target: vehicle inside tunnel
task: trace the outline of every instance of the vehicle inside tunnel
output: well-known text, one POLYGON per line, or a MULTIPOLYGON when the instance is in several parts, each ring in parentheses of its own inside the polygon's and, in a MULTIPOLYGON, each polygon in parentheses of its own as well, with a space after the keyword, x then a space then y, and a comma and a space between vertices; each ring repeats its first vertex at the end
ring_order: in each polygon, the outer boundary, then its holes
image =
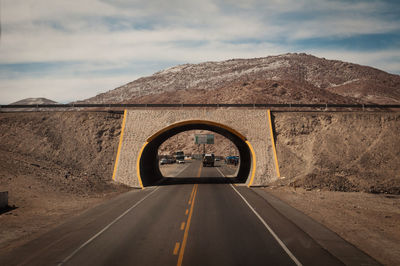
MULTIPOLYGON (((168 184, 203 183, 246 183, 249 179, 252 166, 252 153, 246 138, 241 134, 233 129, 221 124, 209 121, 195 121, 186 121, 175 124, 161 130, 150 137, 141 152, 139 162, 139 166, 140 176, 143 186, 162 185, 168 184), (159 151, 164 142, 179 141, 178 136, 187 131, 194 132, 194 130, 199 130, 216 133, 216 135, 220 135, 227 139, 232 145, 230 154, 239 156, 229 156, 240 158, 235 164, 237 169, 234 174, 227 178, 205 178, 191 175, 184 178, 175 178, 167 175, 161 171, 159 166, 161 161, 174 160, 174 163, 177 163, 174 157, 170 153, 169 157, 160 157, 159 151)), ((202 163, 196 161, 202 161, 204 157, 204 153, 199 150, 196 155, 192 154, 191 160, 187 162, 199 165, 202 163)), ((217 153, 216 162, 217 167, 224 163, 233 163, 228 161, 217 153)), ((206 166, 203 161, 203 166, 206 166)))

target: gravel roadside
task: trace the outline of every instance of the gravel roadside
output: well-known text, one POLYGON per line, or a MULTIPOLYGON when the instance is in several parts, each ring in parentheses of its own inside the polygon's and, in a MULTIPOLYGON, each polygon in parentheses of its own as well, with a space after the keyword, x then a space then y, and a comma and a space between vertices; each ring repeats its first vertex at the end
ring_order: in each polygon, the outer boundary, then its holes
POLYGON ((400 265, 400 252, 399 248, 400 244, 400 196, 387 194, 375 194, 359 192, 340 192, 321 190, 308 190, 300 188, 283 187, 271 187, 265 188, 266 191, 309 216, 318 222, 324 225, 337 234, 383 264, 386 265, 400 265))

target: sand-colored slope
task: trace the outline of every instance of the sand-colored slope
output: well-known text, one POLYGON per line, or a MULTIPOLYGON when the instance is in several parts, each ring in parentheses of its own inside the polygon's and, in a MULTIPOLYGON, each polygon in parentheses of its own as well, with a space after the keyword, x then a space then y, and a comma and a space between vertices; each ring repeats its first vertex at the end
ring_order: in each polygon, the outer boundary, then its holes
POLYGON ((278 157, 282 176, 287 177, 287 182, 291 182, 295 186, 310 188, 325 188, 340 191, 362 191, 378 193, 382 192, 400 194, 400 113, 320 113, 311 113, 274 113, 278 157))

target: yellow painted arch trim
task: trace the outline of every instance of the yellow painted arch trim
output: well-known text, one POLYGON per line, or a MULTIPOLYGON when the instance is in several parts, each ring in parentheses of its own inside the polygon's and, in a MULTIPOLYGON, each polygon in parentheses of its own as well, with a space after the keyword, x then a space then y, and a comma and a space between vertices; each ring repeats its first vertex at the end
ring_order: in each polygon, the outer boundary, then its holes
POLYGON ((145 148, 149 142, 146 142, 142 147, 138 155, 138 157, 136 167, 137 173, 137 177, 139 181, 139 184, 142 189, 144 189, 140 172, 140 162, 142 154, 145 148))
POLYGON ((248 182, 248 187, 249 187, 253 184, 256 171, 256 156, 253 148, 249 141, 245 141, 249 148, 251 152, 252 156, 252 169, 249 184, 248 182))
POLYGON ((172 124, 162 129, 151 136, 147 139, 147 142, 150 142, 163 133, 167 132, 167 131, 177 127, 193 124, 202 124, 219 127, 224 129, 239 137, 241 139, 246 142, 247 138, 234 129, 222 124, 216 122, 205 120, 186 120, 188 121, 184 121, 172 124))
POLYGON ((271 146, 272 144, 274 158, 276 171, 278 179, 279 177, 280 179, 280 172, 278 160, 277 156, 276 147, 274 139, 273 129, 272 124, 271 113, 269 109, 268 108, 267 112, 269 123, 270 132, 271 138, 271 146))

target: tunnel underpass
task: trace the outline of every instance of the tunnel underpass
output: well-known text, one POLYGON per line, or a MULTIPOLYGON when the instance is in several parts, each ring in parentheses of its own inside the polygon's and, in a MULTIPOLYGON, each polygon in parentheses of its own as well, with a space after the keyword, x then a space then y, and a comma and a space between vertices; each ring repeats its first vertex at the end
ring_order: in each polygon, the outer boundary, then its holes
MULTIPOLYGON (((221 124, 209 121, 194 120, 177 123, 169 126, 159 131, 146 140, 147 141, 141 151, 138 164, 140 177, 143 186, 150 186, 156 184, 160 184, 164 177, 160 171, 158 163, 158 149, 166 140, 182 132, 192 130, 208 130, 219 134, 230 140, 238 149, 240 160, 239 168, 236 175, 232 180, 238 183, 246 183, 249 179, 252 168, 252 154, 251 147, 244 135, 231 128, 221 124)), ((194 182, 189 179, 185 182, 194 182)))

